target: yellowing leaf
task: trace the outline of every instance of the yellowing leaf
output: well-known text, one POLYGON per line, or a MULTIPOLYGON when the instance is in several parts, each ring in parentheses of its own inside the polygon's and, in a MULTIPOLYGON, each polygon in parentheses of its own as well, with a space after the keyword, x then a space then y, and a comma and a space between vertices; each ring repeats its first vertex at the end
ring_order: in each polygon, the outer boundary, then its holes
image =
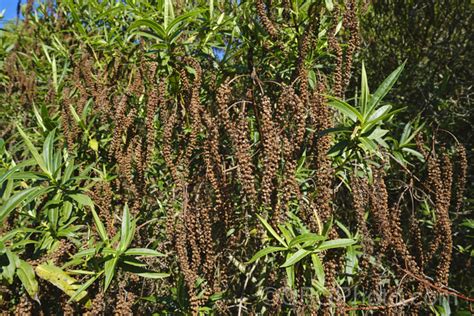
POLYGON ((97 140, 95 139, 90 139, 89 142, 89 147, 96 152, 98 152, 99 144, 97 140))
MULTIPOLYGON (((49 282, 60 289, 69 296, 72 296, 80 286, 77 282, 77 280, 70 276, 64 271, 60 268, 56 266, 49 264, 41 264, 36 267, 35 271, 38 276, 39 277, 49 282)), ((86 298, 88 294, 86 291, 82 291, 80 294, 75 297, 75 301, 80 301, 86 298)), ((90 304, 90 299, 87 299, 86 306, 90 304)))

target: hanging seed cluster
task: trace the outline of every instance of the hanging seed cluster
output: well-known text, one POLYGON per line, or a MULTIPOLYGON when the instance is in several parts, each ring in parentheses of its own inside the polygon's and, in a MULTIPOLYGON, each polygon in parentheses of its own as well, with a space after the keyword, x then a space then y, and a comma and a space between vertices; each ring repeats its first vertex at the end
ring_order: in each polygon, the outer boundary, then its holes
MULTIPOLYGON (((409 205, 403 192, 391 192, 383 160, 379 167, 370 169, 373 179, 361 177, 355 171, 348 176, 350 192, 337 187, 336 167, 328 152, 334 143, 333 137, 326 131, 334 126, 334 117, 325 95, 331 94, 342 98, 350 82, 353 57, 359 46, 356 0, 349 0, 342 6, 336 6, 330 17, 331 24, 327 34, 329 50, 333 55, 332 66, 317 73, 314 85, 310 86, 309 73, 315 69, 308 62, 312 50, 318 43, 320 31, 320 6, 313 4, 308 9, 312 18, 297 39, 298 52, 288 77, 271 77, 253 64, 253 53, 249 53, 249 72, 242 75, 217 73, 197 56, 188 55, 176 61, 176 73, 172 76, 159 71, 158 56, 145 54, 140 48, 134 57, 117 55, 104 67, 99 67, 97 60, 104 56, 94 56, 83 46, 74 60, 73 67, 60 98, 51 86, 41 96, 51 103, 58 101, 61 127, 69 153, 82 151, 100 158, 110 169, 116 179, 101 179, 91 186, 89 193, 109 234, 114 235, 120 230, 114 206, 128 204, 134 216, 148 218, 151 208, 158 208, 156 195, 162 198, 166 222, 166 242, 162 250, 174 255, 172 265, 180 272, 193 314, 198 315, 215 293, 240 286, 234 276, 262 243, 261 236, 267 236, 255 216, 264 214, 274 228, 287 221, 289 213, 297 214, 311 231, 319 233, 323 225, 333 220, 349 220, 361 235, 362 252, 357 265, 359 282, 368 294, 378 294, 381 287, 393 295, 399 285, 407 297, 419 290, 428 291, 428 285, 413 277, 401 285, 386 276, 383 267, 387 266, 400 279, 409 274, 425 279, 425 275, 433 275, 438 285, 447 286, 453 251, 450 209, 460 212, 467 173, 466 149, 458 145, 459 167, 455 169, 445 148, 429 152, 423 138, 416 138, 418 149, 425 157, 427 172, 423 197, 432 202, 435 216, 433 234, 430 244, 424 245, 426 229, 420 228, 420 219, 416 213, 408 213, 409 205), (92 135, 81 125, 91 116, 112 132, 100 131, 92 135), (299 173, 305 169, 315 171, 302 181, 299 173), (342 32, 337 32, 338 23, 342 21, 342 32), (77 139, 86 139, 90 143, 82 144, 77 139), (452 179, 457 169, 457 183, 452 179)), ((296 308, 302 313, 321 311, 325 315, 343 312, 346 306, 338 285, 338 279, 345 272, 344 252, 329 250, 317 255, 323 265, 325 287, 331 296, 322 298, 321 306, 312 303, 308 308, 299 296, 296 308)), ((18 56, 13 52, 8 58, 6 72, 11 79, 5 90, 10 97, 20 93, 23 106, 37 98, 35 87, 36 78, 25 74, 17 62, 18 56)), ((270 269, 262 285, 277 288, 268 306, 274 314, 280 313, 284 307, 283 298, 286 279, 284 269, 270 269)), ((255 5, 258 21, 274 42, 282 42, 278 23, 272 20, 272 1, 256 0, 255 5)), ((116 314, 132 314, 134 301, 140 293, 129 291, 122 281, 115 290, 114 309, 116 314)), ((61 265, 72 245, 63 242, 49 259, 61 265)), ((110 309, 104 303, 104 294, 99 292, 92 301, 93 313, 104 313, 110 309)), ((134 242, 137 246, 157 237, 149 234, 145 226, 134 242)), ((31 312, 31 301, 25 295, 17 306, 17 313, 31 312)), ((327 233, 330 239, 341 238, 342 231, 335 226, 327 233)), ((290 20, 291 2, 283 1, 286 19, 290 20)), ((300 289, 306 286, 303 275, 297 275, 295 282, 300 289)), ((219 304, 221 311, 230 310, 231 300, 219 304)), ((139 280, 130 279, 128 287, 139 287, 139 280)), ((398 314, 397 308, 387 308, 387 312, 398 314)))

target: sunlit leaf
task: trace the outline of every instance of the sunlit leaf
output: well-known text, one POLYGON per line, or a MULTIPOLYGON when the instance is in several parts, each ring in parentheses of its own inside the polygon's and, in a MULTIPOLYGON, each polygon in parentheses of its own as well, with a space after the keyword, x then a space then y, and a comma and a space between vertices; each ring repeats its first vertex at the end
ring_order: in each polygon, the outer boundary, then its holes
POLYGON ((299 250, 290 256, 289 256, 285 262, 281 267, 287 267, 296 264, 308 255, 312 253, 313 252, 305 249, 299 249, 299 250))
POLYGON ((259 251, 247 262, 248 264, 252 263, 261 258, 268 255, 268 254, 273 253, 278 251, 282 251, 288 249, 285 247, 276 247, 270 246, 272 247, 267 247, 259 251))

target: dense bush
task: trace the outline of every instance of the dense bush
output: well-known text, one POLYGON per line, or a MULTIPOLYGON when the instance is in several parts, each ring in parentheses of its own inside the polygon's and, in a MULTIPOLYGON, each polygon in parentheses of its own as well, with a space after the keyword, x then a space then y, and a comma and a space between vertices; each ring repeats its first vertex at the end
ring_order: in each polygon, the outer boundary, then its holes
POLYGON ((451 216, 461 216, 467 170, 466 152, 461 143, 438 138, 412 110, 386 103, 407 65, 403 61, 385 70, 376 90, 363 62, 352 62, 359 48, 359 16, 366 13, 368 4, 349 1, 148 1, 62 1, 28 2, 23 7, 24 18, 18 25, 8 24, 1 35, 1 73, 0 212, 0 289, 2 309, 16 313, 169 314, 316 314, 380 312, 387 313, 464 311, 470 298, 451 287, 450 277, 461 272, 450 268, 454 251, 469 256, 470 248, 454 248, 451 216), (352 68, 361 69, 357 87, 350 87, 352 68))
MULTIPOLYGON (((367 70, 370 78, 377 82, 381 82, 385 73, 402 62, 406 61, 405 71, 401 76, 395 90, 389 96, 391 102, 400 106, 407 106, 407 110, 400 115, 406 119, 420 114, 427 126, 439 141, 451 143, 459 142, 465 146, 468 161, 472 161, 474 144, 474 108, 471 101, 474 96, 472 74, 474 55, 474 48, 470 29, 474 19, 471 1, 375 1, 361 20, 362 43, 361 57, 371 61, 367 70)), ((454 252, 452 274, 452 282, 457 288, 473 295, 472 252, 472 227, 470 220, 473 208, 474 182, 472 164, 468 164, 464 210, 452 216, 455 248, 459 250, 454 252), (465 271, 460 274, 455 271, 465 271)))

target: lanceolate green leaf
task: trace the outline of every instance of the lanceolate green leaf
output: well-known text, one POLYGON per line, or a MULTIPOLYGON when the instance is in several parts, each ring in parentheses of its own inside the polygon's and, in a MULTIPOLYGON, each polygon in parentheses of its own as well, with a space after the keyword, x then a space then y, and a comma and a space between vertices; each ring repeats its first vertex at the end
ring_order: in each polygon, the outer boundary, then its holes
POLYGON ((325 0, 325 4, 327 9, 330 11, 332 11, 334 9, 334 5, 332 0, 325 0))
MULTIPOLYGON (((13 284, 16 268, 16 263, 19 259, 17 255, 7 248, 6 250, 5 248, 5 252, 7 256, 9 264, 7 265, 2 266, 2 273, 0 274, 9 284, 13 284)), ((3 247, 3 243, 0 248, 3 247)))
POLYGON ((31 265, 26 262, 26 261, 19 259, 18 258, 17 265, 17 274, 19 278, 26 290, 30 296, 30 297, 35 298, 37 293, 38 293, 38 283, 36 279, 34 271, 31 265))
MULTIPOLYGON (((288 286, 291 288, 293 288, 295 283, 295 267, 294 265, 290 265, 290 266, 285 267, 286 272, 288 281, 288 286)), ((291 254, 292 253, 288 253, 286 258, 287 260, 290 258, 291 254)))
POLYGON ((372 96, 370 100, 367 113, 370 113, 378 104, 385 96, 390 90, 397 80, 403 70, 404 67, 406 62, 405 62, 396 69, 385 79, 372 96))
POLYGON ((326 241, 322 242, 318 247, 317 250, 321 251, 324 250, 336 248, 343 248, 347 247, 356 243, 356 241, 352 239, 345 238, 343 239, 338 239, 326 241))
POLYGON ((166 29, 167 36, 169 36, 179 27, 180 23, 190 19, 200 14, 204 10, 200 9, 194 9, 177 17, 170 23, 166 29))
POLYGON ((174 19, 174 13, 173 2, 170 0, 164 0, 164 27, 165 29, 168 27, 169 21, 174 19))
POLYGON ((370 117, 366 120, 369 122, 376 120, 381 117, 385 114, 389 112, 392 107, 391 105, 384 105, 379 108, 374 112, 370 114, 370 117))
POLYGON ((287 267, 296 264, 308 255, 312 253, 312 251, 304 249, 299 249, 299 250, 290 256, 281 267, 287 267))
POLYGON ((380 138, 381 138, 386 135, 389 131, 381 128, 377 127, 366 137, 369 139, 374 140, 380 138))
POLYGON ((0 176, 0 186, 2 185, 4 181, 8 179, 11 175, 21 168, 19 165, 16 165, 8 170, 0 176))
POLYGON ((366 116, 367 112, 368 103, 370 95, 367 79, 366 68, 365 70, 365 65, 366 64, 362 63, 361 85, 360 106, 364 117, 366 116))
POLYGON ((55 131, 53 130, 47 136, 43 146, 43 157, 47 167, 48 170, 52 175, 55 171, 53 167, 54 165, 54 145, 55 131))
POLYGON ((88 196, 84 194, 70 194, 68 196, 77 202, 81 205, 92 207, 94 206, 94 204, 91 198, 88 196))
POLYGON ((98 232, 102 240, 102 241, 107 242, 109 241, 109 239, 106 231, 104 226, 94 208, 93 206, 91 209, 91 211, 93 215, 94 222, 96 226, 98 232))
POLYGON ((312 233, 307 233, 298 236, 292 240, 289 244, 289 246, 290 248, 302 243, 311 242, 315 243, 326 239, 326 237, 312 233))
POLYGON ((338 110, 353 121, 353 122, 357 122, 358 119, 361 122, 365 121, 362 115, 357 109, 345 102, 331 96, 327 96, 331 101, 327 104, 338 110))
POLYGON ((105 276, 104 287, 104 291, 108 291, 107 290, 111 283, 115 274, 115 271, 118 260, 118 257, 114 256, 113 258, 105 262, 104 269, 105 276))
POLYGON ((169 273, 151 272, 137 272, 139 273, 134 273, 137 274, 137 275, 145 278, 158 279, 165 278, 170 276, 170 274, 169 273))
POLYGON ((0 223, 19 205, 23 202, 27 203, 40 195, 44 194, 53 189, 52 188, 36 187, 26 189, 16 194, 7 200, 4 205, 0 208, 0 223))
POLYGON ((142 26, 146 26, 153 30, 153 31, 160 39, 165 41, 167 39, 167 35, 163 27, 159 24, 151 20, 145 19, 141 19, 143 20, 138 20, 134 22, 130 25, 129 30, 134 30, 142 26))
POLYGON ((271 233, 273 237, 279 241, 284 247, 287 247, 287 245, 281 236, 280 237, 272 227, 264 218, 257 214, 258 219, 260 220, 267 230, 271 233))
POLYGON ((99 235, 104 242, 108 242, 108 237, 104 226, 95 210, 93 202, 91 198, 84 194, 72 194, 68 196, 70 197, 76 201, 81 205, 85 205, 90 207, 97 230, 99 234, 99 235))
POLYGON ((395 110, 394 110, 384 114, 366 123, 363 127, 362 132, 365 132, 370 129, 374 126, 396 114, 406 109, 404 108, 400 108, 395 110))
POLYGON ((315 271, 316 276, 319 282, 323 285, 325 284, 325 277, 324 268, 320 258, 319 257, 317 253, 313 253, 311 256, 313 264, 313 267, 315 271))
POLYGON ((70 298, 68 301, 68 302, 72 302, 73 300, 77 300, 77 298, 93 284, 103 273, 102 271, 92 277, 75 291, 75 292, 70 298))
POLYGON ((144 248, 130 248, 124 252, 125 255, 136 256, 153 256, 162 257, 166 255, 155 250, 144 248))
POLYGON ((261 258, 271 253, 275 253, 274 252, 286 250, 288 248, 282 247, 276 247, 270 246, 272 247, 267 247, 257 252, 247 263, 252 263, 261 258))
POLYGON ((28 149, 33 156, 35 160, 44 173, 48 175, 48 176, 52 176, 48 169, 46 163, 41 155, 40 155, 35 146, 34 146, 29 138, 19 125, 17 125, 17 128, 25 143, 28 149))
POLYGON ((120 251, 125 251, 128 247, 130 242, 133 237, 133 230, 128 205, 125 205, 123 212, 121 227, 120 251))

